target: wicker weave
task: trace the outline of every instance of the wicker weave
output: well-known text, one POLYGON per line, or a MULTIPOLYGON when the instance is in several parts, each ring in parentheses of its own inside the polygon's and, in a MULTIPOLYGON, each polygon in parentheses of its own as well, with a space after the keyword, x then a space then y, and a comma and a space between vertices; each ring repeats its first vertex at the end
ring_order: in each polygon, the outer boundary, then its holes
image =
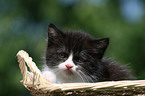
POLYGON ((135 95, 139 96, 140 95, 145 96, 142 94, 145 94, 145 80, 134 80, 116 81, 103 82, 93 83, 72 83, 54 84, 50 83, 45 80, 41 74, 41 72, 36 65, 32 60, 32 59, 25 51, 21 50, 17 53, 17 54, 19 65, 21 72, 23 76, 23 80, 20 81, 30 92, 32 95, 39 96, 62 96, 66 95, 70 96, 75 95, 79 96, 81 95, 86 96, 97 96, 95 95, 107 96, 126 95, 135 95), (28 71, 28 67, 31 71, 31 72, 28 71), (32 73, 34 74, 32 77, 32 73))

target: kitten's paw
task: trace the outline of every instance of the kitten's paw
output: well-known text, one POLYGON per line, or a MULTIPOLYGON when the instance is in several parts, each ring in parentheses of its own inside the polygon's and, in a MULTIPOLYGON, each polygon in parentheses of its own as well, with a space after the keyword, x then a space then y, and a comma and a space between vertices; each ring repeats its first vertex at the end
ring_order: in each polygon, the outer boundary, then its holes
POLYGON ((43 71, 42 74, 45 79, 49 82, 54 83, 56 82, 56 77, 54 73, 50 71, 43 71))

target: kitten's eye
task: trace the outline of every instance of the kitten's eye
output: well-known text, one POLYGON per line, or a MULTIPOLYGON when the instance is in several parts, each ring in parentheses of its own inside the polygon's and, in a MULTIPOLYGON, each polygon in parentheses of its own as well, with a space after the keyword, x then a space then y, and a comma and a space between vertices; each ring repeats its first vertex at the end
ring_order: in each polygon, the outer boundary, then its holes
POLYGON ((66 58, 66 54, 64 53, 60 53, 58 54, 59 58, 64 59, 62 58, 66 58))

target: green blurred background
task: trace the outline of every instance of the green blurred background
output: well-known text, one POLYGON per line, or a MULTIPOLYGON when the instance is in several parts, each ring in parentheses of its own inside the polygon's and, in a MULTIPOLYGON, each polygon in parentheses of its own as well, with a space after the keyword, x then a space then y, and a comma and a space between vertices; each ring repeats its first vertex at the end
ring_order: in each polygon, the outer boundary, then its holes
POLYGON ((19 82, 22 78, 18 64, 16 56, 17 52, 22 49, 28 52, 33 59, 37 64, 40 67, 42 63, 43 59, 42 60, 44 49, 45 51, 46 44, 45 40, 46 40, 48 24, 51 22, 55 24, 60 28, 64 30, 78 30, 82 29, 82 30, 91 34, 96 37, 110 37, 110 45, 105 55, 110 58, 123 64, 128 64, 130 69, 131 69, 133 74, 140 79, 144 79, 145 77, 145 16, 145 0, 0 0, 0 96, 31 96, 26 88, 19 82))

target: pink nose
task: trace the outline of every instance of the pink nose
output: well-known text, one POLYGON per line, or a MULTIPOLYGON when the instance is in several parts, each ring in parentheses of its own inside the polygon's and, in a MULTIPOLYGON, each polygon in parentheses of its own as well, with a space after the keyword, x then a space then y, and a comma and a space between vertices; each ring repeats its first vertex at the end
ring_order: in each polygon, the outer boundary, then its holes
POLYGON ((69 64, 66 65, 66 66, 68 70, 72 68, 73 66, 69 64))

